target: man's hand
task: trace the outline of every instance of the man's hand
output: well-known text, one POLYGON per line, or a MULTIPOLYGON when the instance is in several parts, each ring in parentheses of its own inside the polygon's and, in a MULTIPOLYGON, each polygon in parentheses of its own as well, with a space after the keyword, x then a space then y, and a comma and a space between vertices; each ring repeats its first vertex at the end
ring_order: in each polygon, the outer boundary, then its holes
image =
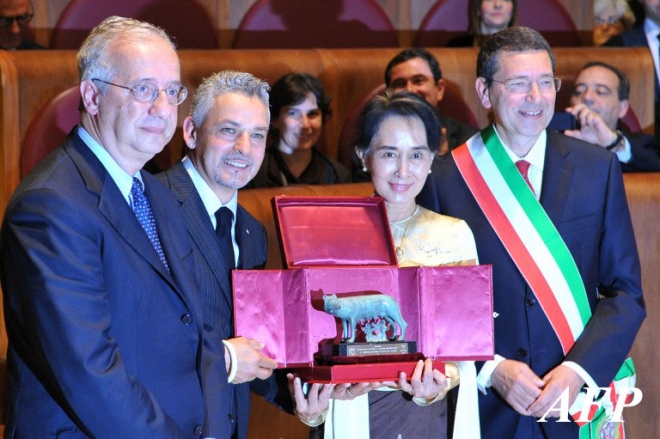
MULTIPOLYGON (((528 409, 531 414, 536 417, 541 417, 547 413, 554 405, 562 393, 568 388, 569 390, 569 407, 573 404, 579 392, 585 384, 584 380, 570 367, 564 365, 560 365, 544 376, 545 385, 540 395, 537 399, 528 409)), ((554 412, 546 417, 548 418, 559 417, 559 412, 554 412)))
POLYGON ((327 409, 329 404, 329 400, 335 387, 335 384, 323 384, 315 383, 308 387, 306 396, 303 390, 300 378, 296 377, 289 373, 287 376, 289 390, 293 398, 295 405, 295 413, 304 424, 311 425, 319 425, 323 420, 322 415, 327 409))
MULTIPOLYGON (((235 349, 238 364, 231 366, 236 367, 236 375, 231 384, 238 384, 251 381, 256 378, 265 379, 269 377, 277 366, 277 362, 259 352, 264 346, 263 344, 254 340, 243 337, 239 337, 226 340, 235 349)), ((230 368, 230 361, 227 361, 227 367, 230 368)), ((227 351, 225 357, 228 359, 229 355, 227 351)))
POLYGON ((580 126, 580 129, 570 130, 563 131, 565 135, 579 139, 603 147, 610 145, 616 141, 618 135, 616 131, 608 126, 599 114, 590 109, 584 104, 578 104, 572 107, 569 107, 565 110, 575 116, 580 126))
POLYGON ((491 377, 491 385, 506 401, 515 411, 522 415, 531 415, 532 413, 528 408, 535 402, 542 392, 545 382, 540 378, 524 363, 513 360, 503 360, 495 369, 491 377))
POLYGON ((448 385, 447 379, 444 374, 433 368, 433 363, 431 359, 427 359, 418 361, 411 377, 411 383, 407 382, 405 373, 401 372, 398 383, 398 387, 403 391, 410 394, 416 398, 431 399, 435 399, 440 393, 444 392, 448 385))

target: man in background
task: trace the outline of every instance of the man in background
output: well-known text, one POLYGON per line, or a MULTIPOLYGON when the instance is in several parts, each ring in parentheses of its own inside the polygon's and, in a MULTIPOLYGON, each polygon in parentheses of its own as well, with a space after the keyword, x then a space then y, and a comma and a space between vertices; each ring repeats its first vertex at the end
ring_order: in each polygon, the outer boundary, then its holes
POLYGON ((44 49, 46 48, 27 38, 29 35, 29 25, 34 15, 34 9, 30 0, 0 0, 0 48, 4 50, 23 50, 44 49))
POLYGON ((599 61, 586 64, 577 75, 571 96, 571 106, 566 110, 576 117, 579 129, 564 131, 564 134, 601 146, 617 154, 623 172, 653 172, 660 171, 660 157, 658 153, 658 145, 654 137, 646 134, 624 132, 624 128, 620 122, 629 110, 630 83, 627 76, 615 67, 599 61))
MULTIPOLYGON (((407 90, 422 97, 435 108, 443 99, 446 87, 438 61, 430 52, 422 48, 411 48, 401 52, 392 59, 388 64, 385 71, 385 83, 387 87, 397 91, 407 90)), ((441 155, 459 146, 478 131, 478 128, 457 120, 440 115, 441 122, 444 139, 438 154, 441 155)))
POLYGON ((645 15, 645 20, 638 20, 637 25, 632 29, 615 36, 605 43, 603 47, 644 47, 648 48, 653 59, 655 70, 655 93, 654 97, 655 105, 655 137, 660 142, 660 85, 659 81, 660 75, 660 0, 641 0, 645 15))
MULTIPOLYGON (((435 108, 443 100, 446 87, 438 61, 430 52, 422 48, 410 48, 404 50, 395 56, 387 65, 384 73, 385 85, 395 91, 408 91, 419 95, 435 108)), ((478 128, 457 120, 440 115, 443 139, 437 155, 442 155, 464 143, 468 139, 479 131, 478 128)), ((366 181, 370 179, 355 151, 352 155, 353 182, 366 181)))

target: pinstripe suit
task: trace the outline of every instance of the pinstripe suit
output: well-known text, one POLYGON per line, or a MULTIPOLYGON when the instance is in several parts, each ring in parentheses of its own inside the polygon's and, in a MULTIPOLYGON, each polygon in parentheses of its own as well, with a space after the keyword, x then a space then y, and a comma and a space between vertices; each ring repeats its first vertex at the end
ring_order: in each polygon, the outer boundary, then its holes
MULTIPOLYGON (((179 162, 166 172, 158 176, 172 191, 180 203, 182 212, 188 228, 194 255, 196 275, 201 292, 205 330, 213 331, 220 341, 234 336, 233 326, 233 304, 231 282, 227 274, 229 270, 217 268, 227 266, 222 256, 213 226, 200 196, 183 164, 179 162)), ((267 244, 265 230, 262 224, 239 205, 235 226, 235 235, 239 250, 238 268, 245 269, 264 268, 267 256, 267 244)), ((250 397, 249 392, 251 383, 228 386, 226 393, 228 403, 221 409, 227 413, 216 413, 212 407, 209 411, 209 422, 229 423, 237 422, 233 438, 246 438, 249 418, 250 397)), ((268 384, 256 379, 253 385, 260 386, 268 384)))

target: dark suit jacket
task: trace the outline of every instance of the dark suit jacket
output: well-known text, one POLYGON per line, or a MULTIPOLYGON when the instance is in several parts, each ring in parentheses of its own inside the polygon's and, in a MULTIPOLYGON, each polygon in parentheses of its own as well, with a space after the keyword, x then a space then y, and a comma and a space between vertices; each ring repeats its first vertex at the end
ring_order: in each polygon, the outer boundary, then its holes
MULTIPOLYGON (((10 342, 8 356, 9 398, 6 437, 41 438, 200 438, 205 417, 205 403, 201 385, 206 372, 217 377, 214 387, 226 386, 224 355, 208 350, 203 336, 201 307, 193 275, 193 254, 176 200, 166 188, 146 172, 142 175, 170 272, 166 269, 123 195, 99 160, 73 130, 61 146, 48 156, 18 187, 8 205, 0 237, 5 317, 10 342)), ((207 436, 223 437, 220 431, 208 431, 207 436)))
POLYGON ((631 146, 631 151, 632 155, 631 160, 627 163, 621 163, 622 172, 656 172, 660 171, 660 156, 658 150, 658 145, 656 139, 652 136, 641 133, 628 133, 624 135, 628 140, 631 146))
MULTIPOLYGON (((231 281, 228 277, 227 263, 223 260, 216 234, 201 198, 183 164, 179 162, 166 172, 158 176, 172 191, 177 199, 186 222, 192 244, 195 261, 195 271, 201 287, 204 321, 217 340, 227 339, 234 336, 233 313, 233 299, 231 281)), ((239 205, 238 208, 235 229, 236 240, 239 247, 239 268, 248 269, 264 268, 267 257, 267 242, 264 226, 239 205)), ((224 396, 229 403, 224 408, 224 412, 211 412, 211 416, 219 423, 228 424, 236 420, 236 438, 246 438, 249 418, 250 400, 250 385, 245 383, 238 385, 229 385, 224 396)), ((267 386, 269 392, 275 389, 256 379, 253 386, 267 386)))
MULTIPOLYGON (((541 377, 565 360, 580 364, 600 387, 606 387, 614 377, 628 353, 645 314, 641 288, 640 267, 619 164, 611 152, 565 136, 549 129, 540 202, 561 235, 574 258, 583 279, 593 315, 582 334, 566 357, 548 320, 528 286, 474 199, 461 176, 451 155, 442 156, 434 164, 433 172, 418 199, 419 204, 435 211, 466 220, 474 233, 480 263, 493 265, 495 326, 495 352, 506 358, 525 362, 541 377), (596 292, 603 296, 599 301, 596 292)), ((480 395, 481 426, 483 439, 512 437, 519 422, 536 423, 534 418, 520 416, 507 405, 491 389, 486 396, 480 395)), ((576 423, 549 422, 538 426, 545 429, 550 438, 576 437, 576 423)))

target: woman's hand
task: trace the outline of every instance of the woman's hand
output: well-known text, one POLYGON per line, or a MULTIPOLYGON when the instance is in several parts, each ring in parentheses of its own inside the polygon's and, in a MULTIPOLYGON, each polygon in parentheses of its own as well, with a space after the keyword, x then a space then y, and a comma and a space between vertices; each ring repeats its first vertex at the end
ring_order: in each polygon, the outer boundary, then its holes
POLYGON ((447 379, 444 374, 433 368, 433 363, 431 359, 427 359, 418 361, 411 377, 411 383, 407 382, 405 373, 401 371, 398 383, 398 387, 403 391, 410 394, 415 398, 434 399, 446 390, 448 385, 447 379))
POLYGON ((360 383, 345 383, 336 385, 336 386, 331 397, 340 400, 351 400, 357 397, 384 386, 385 384, 381 382, 362 382, 360 383))
POLYGON ((329 400, 335 388, 335 384, 324 384, 314 383, 309 386, 306 393, 303 390, 300 378, 296 377, 289 373, 287 376, 289 389, 294 401, 294 410, 299 419, 308 426, 316 426, 324 422, 324 414, 328 407, 329 400))

